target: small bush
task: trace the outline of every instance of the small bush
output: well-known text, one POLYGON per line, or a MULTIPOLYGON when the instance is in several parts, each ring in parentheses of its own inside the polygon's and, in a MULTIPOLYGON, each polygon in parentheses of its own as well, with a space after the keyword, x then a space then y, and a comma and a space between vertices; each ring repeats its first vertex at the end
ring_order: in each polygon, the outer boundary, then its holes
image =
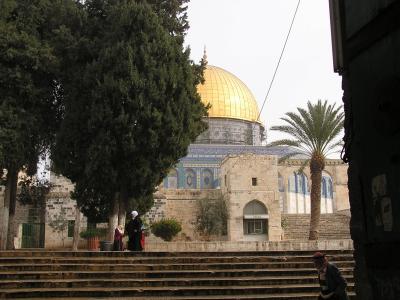
POLYGON ((151 226, 151 232, 156 236, 161 238, 165 241, 171 241, 173 237, 177 235, 182 229, 181 225, 177 220, 173 219, 165 219, 154 223, 151 226))

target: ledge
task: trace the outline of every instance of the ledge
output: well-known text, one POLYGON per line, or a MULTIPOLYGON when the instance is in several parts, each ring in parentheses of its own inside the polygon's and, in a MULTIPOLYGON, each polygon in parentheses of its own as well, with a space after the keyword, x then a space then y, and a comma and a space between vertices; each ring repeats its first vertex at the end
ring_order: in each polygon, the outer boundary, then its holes
POLYGON ((162 251, 181 252, 216 251, 274 251, 307 250, 353 250, 353 241, 350 239, 343 239, 341 240, 329 240, 307 241, 239 241, 233 242, 225 241, 203 242, 147 242, 145 250, 147 252, 157 252, 162 251))

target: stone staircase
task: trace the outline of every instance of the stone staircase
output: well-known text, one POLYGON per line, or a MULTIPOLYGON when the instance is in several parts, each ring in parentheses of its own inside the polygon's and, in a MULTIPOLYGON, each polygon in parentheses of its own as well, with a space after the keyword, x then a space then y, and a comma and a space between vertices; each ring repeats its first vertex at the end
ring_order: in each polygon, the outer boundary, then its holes
MULTIPOLYGON (((350 220, 350 216, 342 214, 334 213, 336 214, 321 214, 319 236, 320 240, 341 239, 350 239, 350 231, 349 226, 350 220)), ((282 214, 282 218, 284 221, 285 226, 284 229, 284 240, 307 240, 309 235, 310 214, 282 214)))
MULTIPOLYGON (((48 298, 65 299, 205 299, 311 299, 315 300, 318 292, 318 283, 311 259, 312 251, 224 252, 143 252, 139 253, 129 252, 109 252, 25 251, 0 251, 0 299, 44 299, 48 298)), ((353 260, 352 251, 342 250, 326 251, 330 260, 338 266, 347 280, 350 295, 354 300, 353 260)))

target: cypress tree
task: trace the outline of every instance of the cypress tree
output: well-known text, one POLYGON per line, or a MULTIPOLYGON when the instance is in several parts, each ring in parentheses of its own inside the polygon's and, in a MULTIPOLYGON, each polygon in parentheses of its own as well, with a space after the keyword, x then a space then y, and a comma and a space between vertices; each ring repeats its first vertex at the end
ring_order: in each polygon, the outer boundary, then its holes
POLYGON ((116 216, 121 214, 129 204, 137 206, 140 198, 151 204, 151 196, 157 186, 180 157, 185 155, 189 144, 206 128, 201 118, 206 115, 206 110, 196 91, 196 84, 200 81, 199 69, 189 60, 189 50, 183 48, 181 41, 164 26, 162 17, 156 14, 153 6, 141 1, 85 1, 84 7, 86 18, 84 32, 74 51, 84 53, 73 62, 76 72, 73 79, 65 80, 64 86, 65 114, 52 156, 57 169, 76 184, 75 196, 79 205, 87 214, 89 218, 97 219, 105 210, 109 212, 111 232, 116 224, 116 216))
POLYGON ((12 248, 11 226, 15 213, 18 172, 23 170, 29 174, 35 174, 39 155, 41 155, 52 141, 58 118, 59 97, 57 91, 57 82, 56 77, 58 61, 46 36, 52 29, 49 23, 49 12, 53 5, 51 1, 43 0, 32 1, 12 0, 2 0, 0 4, 0 142, 0 170, 6 169, 5 178, 6 182, 5 203, 1 218, 2 222, 0 233, 0 249, 12 248), (9 236, 7 240, 7 231, 9 236))

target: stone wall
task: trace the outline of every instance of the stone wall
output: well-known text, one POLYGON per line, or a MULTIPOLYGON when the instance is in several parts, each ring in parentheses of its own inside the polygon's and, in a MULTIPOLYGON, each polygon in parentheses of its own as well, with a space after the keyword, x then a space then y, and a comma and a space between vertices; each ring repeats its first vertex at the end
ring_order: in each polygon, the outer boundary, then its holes
POLYGON ((174 218, 182 224, 182 231, 175 240, 195 240, 200 238, 198 232, 196 232, 197 206, 197 201, 204 198, 213 199, 218 199, 221 195, 221 190, 198 190, 176 189, 160 189, 155 195, 155 204, 151 210, 146 215, 149 219, 150 223, 157 221, 163 218, 174 218))
MULTIPOLYGON (((73 240, 73 236, 68 237, 68 227, 62 231, 58 231, 54 228, 50 226, 51 221, 57 218, 63 209, 65 212, 65 220, 75 221, 76 217, 75 218, 76 201, 67 196, 64 192, 63 194, 57 193, 50 193, 47 198, 46 205, 46 211, 45 234, 46 237, 45 242, 45 248, 51 249, 52 248, 71 248, 73 240)), ((86 228, 86 219, 81 213, 81 229, 86 228)), ((79 242, 83 244, 85 242, 81 241, 79 242)))
MULTIPOLYGON (((320 218, 319 229, 319 240, 350 239, 350 216, 340 213, 335 213, 333 214, 321 214, 320 218)), ((284 226, 284 240, 308 240, 310 227, 310 214, 283 214, 282 218, 284 226)))
MULTIPOLYGON (((76 201, 70 198, 71 193, 74 189, 74 185, 69 180, 62 176, 58 176, 51 172, 51 177, 52 187, 51 192, 47 195, 46 204, 45 241, 45 248, 49 249, 58 248, 68 248, 72 247, 73 237, 68 237, 68 228, 61 232, 56 230, 48 224, 60 214, 63 208, 65 212, 65 219, 71 221, 75 221, 76 217, 75 215, 76 205, 76 201)), ((82 231, 86 226, 87 219, 81 213, 80 227, 82 231)), ((80 237, 79 243, 79 247, 85 247, 85 240, 80 237)))
MULTIPOLYGON (((16 211, 13 222, 9 225, 11 229, 11 235, 13 239, 13 245, 15 249, 21 248, 22 242, 22 228, 24 223, 33 223, 37 224, 44 223, 44 211, 40 207, 36 207, 30 204, 22 205, 17 199, 15 212, 16 211)), ((0 220, 9 220, 8 216, 3 215, 9 213, 8 209, 4 207, 4 196, 5 186, 0 186, 0 220)))
POLYGON ((196 252, 203 251, 285 251, 300 250, 304 251, 327 250, 353 250, 353 241, 350 239, 345 239, 341 240, 330 240, 308 241, 238 241, 234 241, 196 242, 148 242, 144 251, 148 252, 166 251, 171 252, 188 252, 192 251, 196 252))
MULTIPOLYGON (((324 171, 329 174, 333 181, 333 194, 334 212, 343 210, 347 210, 350 208, 348 191, 347 182, 347 175, 348 165, 344 163, 340 160, 334 159, 327 159, 324 171)), ((289 198, 288 191, 288 180, 291 175, 299 170, 304 160, 290 159, 279 164, 278 171, 282 178, 284 186, 284 191, 285 195, 283 197, 286 202, 286 205, 288 205, 289 198)), ((310 171, 307 166, 303 171, 305 175, 308 179, 308 184, 311 185, 311 176, 310 171)))
POLYGON ((40 207, 35 207, 29 204, 23 206, 17 199, 16 204, 16 212, 13 224, 11 224, 12 230, 12 235, 14 239, 14 247, 17 249, 21 248, 22 244, 22 227, 24 223, 39 224, 44 223, 44 213, 40 207))
MULTIPOLYGON (((217 189, 165 189, 160 186, 158 191, 154 195, 154 205, 145 217, 149 223, 165 218, 174 218, 182 223, 182 231, 174 240, 179 241, 193 241, 205 239, 196 230, 197 208, 197 201, 203 198, 216 199, 224 196, 229 199, 230 205, 229 236, 221 237, 206 237, 211 240, 252 241, 280 240, 282 236, 281 225, 281 212, 279 202, 280 193, 278 189, 278 173, 283 177, 287 192, 287 177, 297 171, 302 161, 298 160, 290 160, 283 164, 278 165, 276 156, 258 155, 242 155, 229 157, 224 160, 221 167, 224 173, 221 173, 222 187, 217 189), (253 200, 257 200, 264 204, 268 212, 268 234, 262 235, 244 235, 243 220, 243 208, 253 200), (252 178, 257 178, 257 185, 252 186, 252 178)), ((70 193, 74 190, 74 185, 64 177, 51 173, 50 178, 53 186, 47 198, 45 212, 28 205, 22 206, 17 202, 17 217, 14 228, 15 243, 17 248, 21 247, 22 223, 45 223, 45 248, 70 247, 72 244, 72 237, 67 237, 67 230, 62 233, 55 232, 49 225, 50 220, 60 213, 62 207, 66 210, 66 220, 75 220, 75 201, 70 198, 70 193)), ((348 167, 336 161, 328 161, 326 169, 334 181, 334 196, 337 207, 342 209, 346 207, 347 196, 346 179, 344 175, 348 167)), ((81 213, 81 228, 86 228, 86 220, 81 213)), ((4 186, 0 192, 0 205, 3 201, 4 186)), ((157 241, 156 237, 149 237, 149 241, 157 241)), ((304 172, 309 176, 307 168, 304 172)), ((81 239, 81 245, 85 242, 81 239)))
POLYGON ((400 44, 400 1, 392 0, 355 0, 353 1, 342 1, 344 5, 343 23, 345 27, 343 39, 345 58, 342 82, 344 93, 343 98, 345 113, 345 157, 349 162, 349 186, 351 210, 351 234, 354 241, 354 256, 356 261, 355 276, 357 299, 368 300, 376 299, 397 300, 400 294, 400 278, 398 254, 400 250, 400 191, 399 187, 400 177, 400 121, 399 117, 400 107, 400 58, 399 54, 400 44))
POLYGON ((277 156, 248 154, 235 156, 231 155, 224 159, 221 165, 221 186, 222 192, 227 198, 230 208, 230 217, 228 223, 228 239, 231 241, 242 241, 255 239, 276 241, 281 239, 281 213, 279 205, 278 176, 278 169, 277 156), (258 235, 245 235, 243 230, 244 214, 244 208, 251 200, 256 200, 264 204, 267 209, 268 219, 268 232, 266 236, 258 235))

